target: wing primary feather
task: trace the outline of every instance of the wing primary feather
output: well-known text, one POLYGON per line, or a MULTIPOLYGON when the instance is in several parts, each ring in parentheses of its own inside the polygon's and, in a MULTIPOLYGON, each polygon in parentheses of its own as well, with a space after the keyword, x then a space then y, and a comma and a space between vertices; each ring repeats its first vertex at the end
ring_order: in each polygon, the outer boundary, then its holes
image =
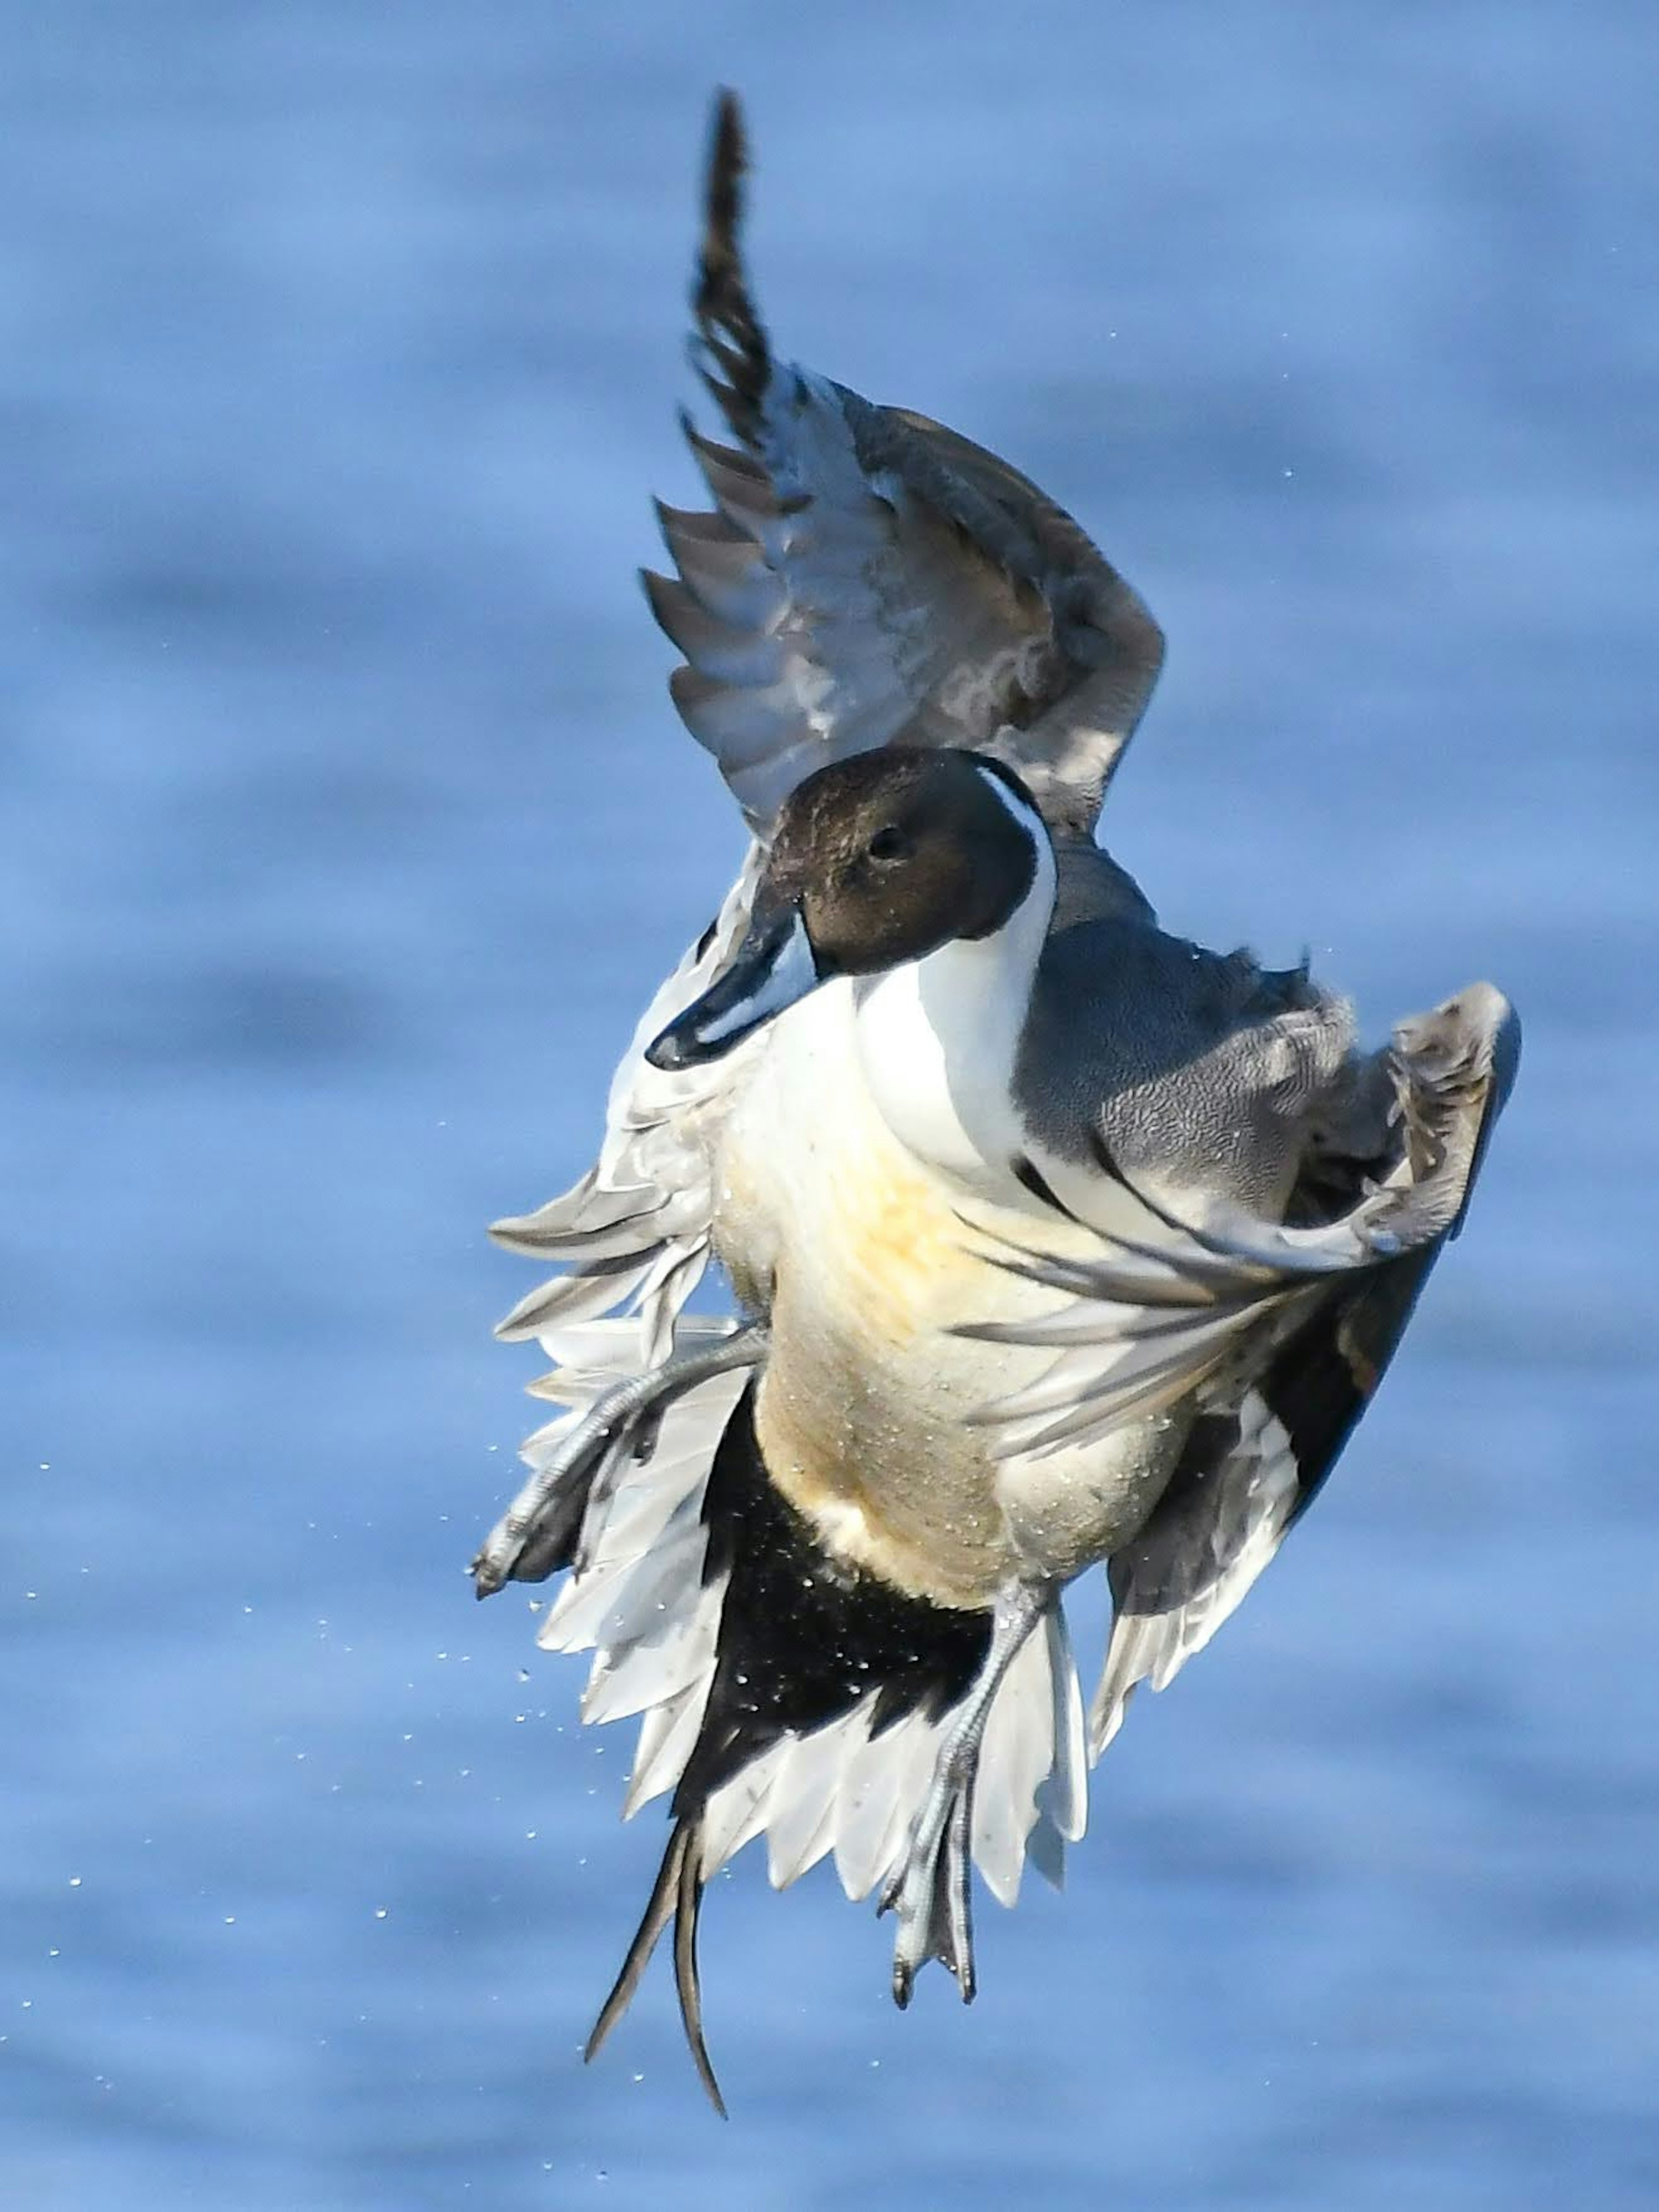
POLYGON ((773 373, 769 349, 744 277, 739 240, 743 213, 743 180, 749 161, 740 105, 728 88, 718 95, 707 175, 704 229, 691 301, 702 343, 732 381, 727 390, 711 381, 710 386, 735 433, 751 444, 759 428, 763 396, 773 373))

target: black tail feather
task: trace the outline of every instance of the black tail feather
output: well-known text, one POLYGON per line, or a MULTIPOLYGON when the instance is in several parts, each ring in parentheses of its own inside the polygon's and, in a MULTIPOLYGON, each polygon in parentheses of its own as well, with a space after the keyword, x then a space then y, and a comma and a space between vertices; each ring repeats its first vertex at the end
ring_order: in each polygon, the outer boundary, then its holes
POLYGON ((681 1820, 672 1831, 648 1903, 616 1980, 599 2012, 584 2051, 584 2063, 591 2063, 634 1998, 644 1970, 677 1905, 681 1861, 686 1852, 693 1823, 681 1820))
POLYGON ((677 1990, 684 2033, 698 2075, 716 2112, 724 2118, 727 2112, 707 2051, 702 2027, 700 1982, 696 1951, 697 1929, 704 1886, 700 1856, 701 1832, 699 1828, 680 1860, 674 1928, 674 1964, 677 1990))
POLYGON ((684 2033, 698 2075, 716 2111, 723 2119, 728 2116, 708 2055, 702 2030, 701 1997, 696 1955, 696 1935, 703 1886, 701 1865, 701 1820, 686 1816, 678 1821, 671 1835, 647 1905, 617 1978, 599 2014, 584 2051, 585 2063, 592 2062, 633 2000, 648 1961, 672 1918, 674 1923, 674 1956, 676 1981, 684 2033))

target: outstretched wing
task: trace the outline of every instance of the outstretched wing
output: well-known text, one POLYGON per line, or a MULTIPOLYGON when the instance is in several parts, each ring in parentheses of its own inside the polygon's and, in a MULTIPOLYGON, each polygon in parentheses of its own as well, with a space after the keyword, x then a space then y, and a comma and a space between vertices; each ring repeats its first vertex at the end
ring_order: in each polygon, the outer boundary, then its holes
MULTIPOLYGON (((1067 516, 1004 462, 918 415, 872 406, 838 386, 774 362, 750 297, 737 245, 744 149, 737 103, 725 94, 717 111, 696 303, 701 368, 741 447, 714 445, 686 426, 716 506, 705 514, 659 508, 678 578, 646 578, 656 617, 687 656, 671 688, 690 732, 713 752, 759 839, 793 785, 830 760, 897 738, 997 750, 1024 776, 1056 831, 1087 836, 1112 767, 1144 708, 1162 659, 1162 636, 1142 604, 1067 516)), ((702 1069, 667 1074, 644 1063, 643 1047, 713 982, 744 932, 762 855, 757 846, 710 931, 665 983, 646 1012, 613 1079, 600 1160, 576 1185, 532 1213, 495 1224, 498 1242, 566 1271, 527 1295, 498 1328, 509 1341, 550 1334, 624 1304, 640 1315, 641 1364, 655 1366, 669 1352, 675 1319, 706 1265, 713 1205, 710 1161, 719 1127, 750 1063, 744 1049, 702 1069)))
POLYGON ((1114 1620, 1106 1657, 1090 1714, 1090 1754, 1097 1759, 1121 1727, 1130 1694, 1142 1680, 1160 1691, 1237 1609, 1318 1491, 1381 1381, 1438 1250, 1438 1244, 1370 1273, 1361 1282, 1326 1296, 1276 1351, 1231 1413, 1201 1415, 1194 1425, 1175 1474, 1139 1534, 1108 1560, 1114 1620))
POLYGON ((738 243, 745 149, 738 103, 726 94, 717 109, 696 307, 694 359, 737 444, 717 444, 684 426, 715 505, 712 514, 658 509, 678 578, 645 578, 659 623, 687 658, 670 686, 687 728, 712 754, 758 836, 795 783, 830 761, 896 740, 992 750, 1022 774, 1056 832, 1087 836, 1109 776, 1147 702, 1162 664, 1163 635, 1141 600, 1066 514, 1009 465, 918 413, 873 405, 844 387, 775 358, 751 300, 738 243))
POLYGON ((1382 1059, 1393 1097, 1385 1149, 1347 1208, 1320 1226, 1290 1228, 1213 1208, 1201 1224, 1186 1222, 1144 1191, 1131 1194, 1141 1209, 1145 1236, 1111 1235, 1099 1261, 1060 1261, 1034 1251, 1004 1249, 1000 1263, 1066 1294, 1066 1302, 1039 1320, 969 1329, 978 1336, 1054 1346, 1054 1362, 1036 1382, 986 1411, 1000 1455, 1040 1453, 1176 1406, 1200 1407, 1176 1474, 1141 1533, 1108 1563, 1115 1603, 1114 1631, 1091 1715, 1091 1748, 1097 1756, 1120 1725, 1127 1696, 1142 1680, 1161 1689, 1237 1607, 1326 1478, 1386 1370, 1439 1249, 1461 1228, 1491 1130, 1510 1088, 1519 1054, 1519 1024, 1504 996, 1484 983, 1401 1025, 1382 1059))
POLYGON ((751 1049, 744 1045, 708 1066, 672 1072, 655 1069, 644 1058, 645 1048, 666 1024, 707 990, 744 934, 762 856, 756 847, 710 928, 656 993, 611 1080, 604 1143, 597 1163, 573 1188, 533 1212, 494 1224, 491 1236, 508 1249, 566 1270, 528 1294, 496 1328, 504 1340, 541 1339, 553 1353, 556 1333, 626 1304, 639 1317, 638 1362, 646 1370, 659 1366, 672 1347, 675 1321, 708 1263, 713 1212, 712 1160, 714 1139, 733 1090, 744 1079, 751 1049))

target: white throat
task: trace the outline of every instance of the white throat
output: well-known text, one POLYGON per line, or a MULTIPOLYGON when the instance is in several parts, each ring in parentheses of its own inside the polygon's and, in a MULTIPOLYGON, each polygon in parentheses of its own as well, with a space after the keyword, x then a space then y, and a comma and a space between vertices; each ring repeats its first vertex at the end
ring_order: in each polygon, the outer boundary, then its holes
POLYGON ((1048 833, 1037 812, 990 770, 984 771, 1000 797, 1034 840, 1037 860, 1030 889, 1000 928, 981 939, 953 939, 925 957, 855 983, 856 1038, 865 1079, 878 1110, 893 1133, 918 1158, 979 1194, 1004 1194, 1024 1138, 1012 1094, 1013 1069, 1035 973, 1053 915, 1058 878, 1048 833))

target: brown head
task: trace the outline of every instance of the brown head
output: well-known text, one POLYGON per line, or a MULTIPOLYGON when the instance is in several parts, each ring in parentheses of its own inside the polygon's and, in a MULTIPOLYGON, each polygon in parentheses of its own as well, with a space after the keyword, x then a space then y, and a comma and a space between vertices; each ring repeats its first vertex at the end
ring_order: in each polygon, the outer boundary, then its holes
POLYGON ((713 1059, 822 982, 837 975, 875 974, 925 957, 953 939, 984 939, 1002 927, 1032 888, 1045 833, 1032 801, 1012 771, 984 756, 960 750, 889 746, 826 766, 799 784, 781 809, 746 937, 716 982, 653 1042, 646 1056, 655 1066, 671 1069, 713 1059))

